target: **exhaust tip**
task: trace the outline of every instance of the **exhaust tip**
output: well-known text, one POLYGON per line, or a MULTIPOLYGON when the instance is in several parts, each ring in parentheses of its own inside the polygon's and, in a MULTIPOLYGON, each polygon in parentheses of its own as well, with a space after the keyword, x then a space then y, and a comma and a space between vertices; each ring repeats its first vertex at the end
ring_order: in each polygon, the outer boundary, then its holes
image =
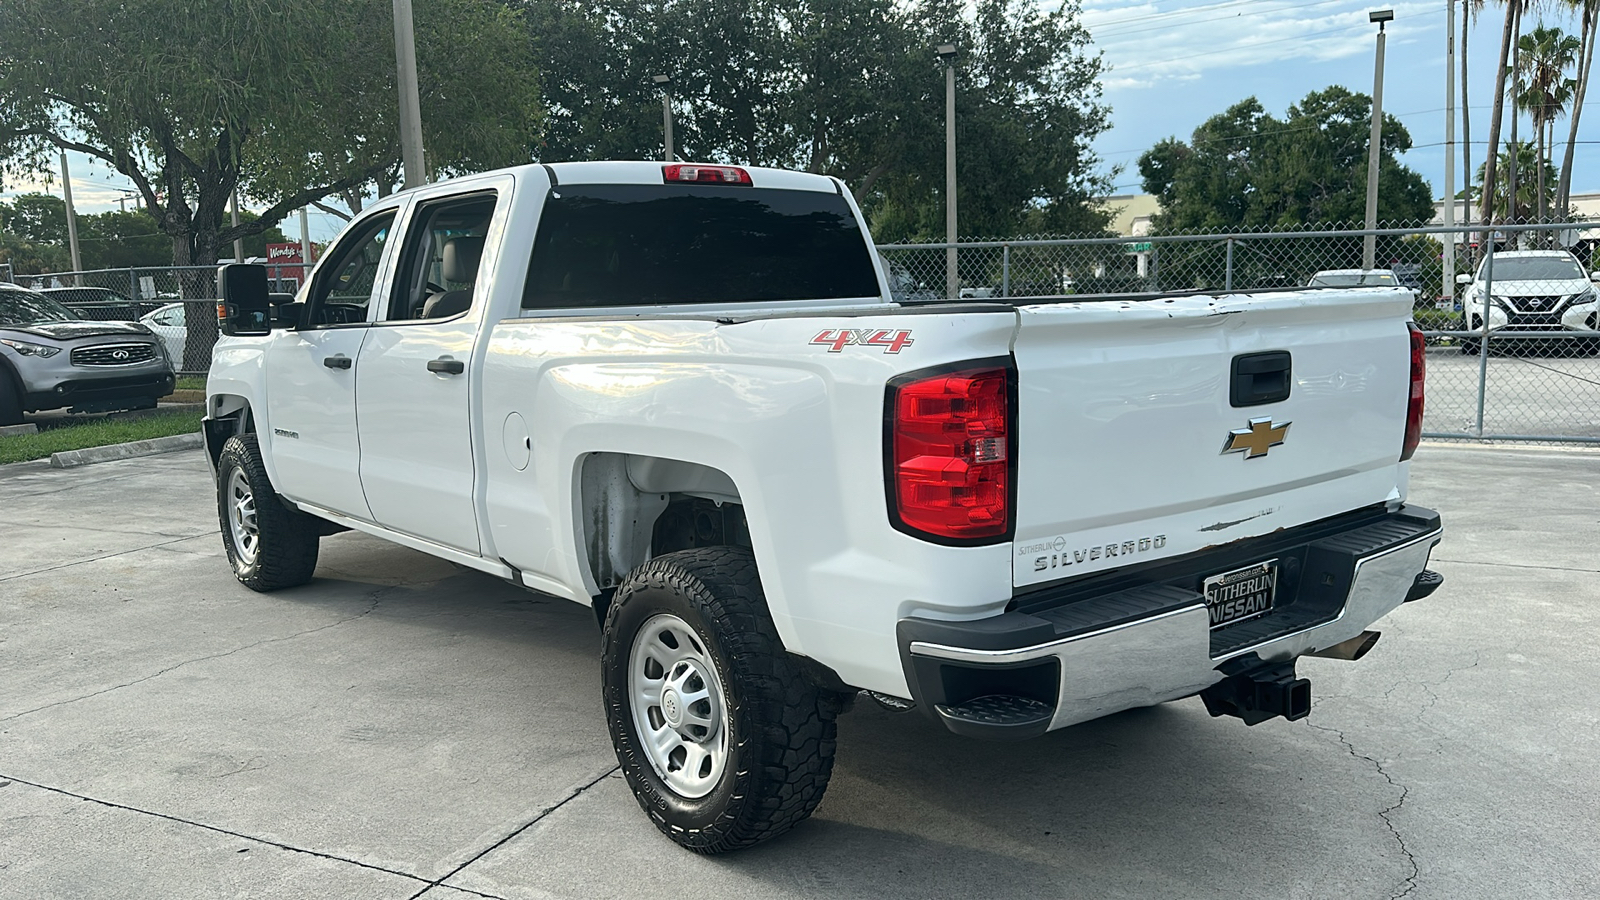
POLYGON ((1334 645, 1307 653, 1306 655, 1315 657, 1355 661, 1360 659, 1369 652, 1381 636, 1381 632, 1373 631, 1365 631, 1356 637, 1334 645))

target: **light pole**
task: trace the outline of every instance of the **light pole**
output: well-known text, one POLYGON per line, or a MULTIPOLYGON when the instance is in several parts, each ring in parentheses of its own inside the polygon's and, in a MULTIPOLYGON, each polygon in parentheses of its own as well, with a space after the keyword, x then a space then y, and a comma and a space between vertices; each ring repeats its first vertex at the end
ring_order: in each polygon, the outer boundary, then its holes
POLYGON ((946 241, 947 245, 946 256, 947 271, 946 278, 946 291, 948 299, 958 298, 958 253, 955 244, 957 240, 957 192, 955 158, 955 59, 957 52, 955 45, 946 43, 938 46, 936 50, 938 56, 945 62, 946 74, 946 241))
POLYGON ((1369 13, 1369 22, 1379 24, 1379 31, 1376 39, 1375 70, 1372 104, 1372 118, 1369 148, 1365 218, 1366 235, 1363 242, 1363 269, 1375 268, 1376 235, 1370 233, 1376 228, 1378 173, 1379 169, 1382 115, 1382 93, 1385 39, 1384 24, 1394 18, 1393 10, 1382 10, 1369 13))
POLYGON ((673 124, 670 89, 672 82, 671 76, 664 74, 652 75, 652 81, 662 89, 665 161, 670 163, 674 161, 674 151, 673 124))
MULTIPOLYGON (((65 208, 68 228, 70 259, 74 273, 79 272, 82 268, 74 205, 71 189, 71 180, 67 156, 63 148, 60 153, 65 208)), ((78 276, 74 275, 73 283, 78 284, 78 276)))
POLYGON ((422 184, 426 181, 420 115, 420 106, 411 0, 393 0, 393 12, 399 95, 400 133, 403 167, 403 188, 411 188, 422 184))
MULTIPOLYGON (((1446 109, 1445 132, 1445 159, 1443 224, 1447 229, 1455 226, 1455 196, 1454 183, 1455 135, 1454 59, 1455 55, 1454 27, 1455 19, 1455 0, 1447 0, 1447 25, 1446 80, 1445 101, 1446 109)), ((1441 295, 1453 299, 1455 290, 1454 279, 1456 243, 1458 235, 1448 231, 1443 237, 1443 247, 1441 281, 1441 295)))

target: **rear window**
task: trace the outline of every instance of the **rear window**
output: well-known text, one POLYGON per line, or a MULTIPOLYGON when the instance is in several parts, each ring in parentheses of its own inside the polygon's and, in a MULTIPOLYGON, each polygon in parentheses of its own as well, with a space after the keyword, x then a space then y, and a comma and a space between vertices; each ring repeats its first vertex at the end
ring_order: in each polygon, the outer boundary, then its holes
POLYGON ((835 193, 708 185, 561 185, 552 189, 541 216, 522 304, 526 309, 859 298, 878 296, 879 288, 864 234, 844 198, 835 193))

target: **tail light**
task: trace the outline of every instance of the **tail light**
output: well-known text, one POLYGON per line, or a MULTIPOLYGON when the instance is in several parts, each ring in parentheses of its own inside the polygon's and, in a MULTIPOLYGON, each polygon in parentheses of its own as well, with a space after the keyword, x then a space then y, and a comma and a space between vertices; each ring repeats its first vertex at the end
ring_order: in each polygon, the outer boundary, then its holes
POLYGON ((905 375, 890 382, 886 423, 886 473, 891 522, 897 529, 942 543, 990 543, 1011 535, 1014 485, 1013 369, 1001 365, 905 375))
POLYGON ((730 166, 692 165, 675 164, 662 166, 664 183, 704 183, 752 186, 752 180, 746 169, 730 166))
POLYGON ((1424 386, 1426 363, 1426 347, 1424 335, 1414 322, 1408 324, 1410 343, 1410 382, 1405 434, 1400 461, 1411 459, 1420 442, 1422 431, 1422 421, 1424 406, 1424 386))

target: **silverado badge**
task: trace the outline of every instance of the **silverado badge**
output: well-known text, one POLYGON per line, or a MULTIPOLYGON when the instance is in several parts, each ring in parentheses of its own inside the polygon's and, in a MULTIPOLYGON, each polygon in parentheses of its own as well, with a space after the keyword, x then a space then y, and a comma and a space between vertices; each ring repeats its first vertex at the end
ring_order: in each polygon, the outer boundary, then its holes
POLYGON ((1222 450, 1223 454, 1238 452, 1244 453, 1247 459, 1265 456, 1271 447, 1283 444, 1291 423, 1287 422, 1280 425, 1275 425, 1270 417, 1250 419, 1247 428, 1232 430, 1222 450))

